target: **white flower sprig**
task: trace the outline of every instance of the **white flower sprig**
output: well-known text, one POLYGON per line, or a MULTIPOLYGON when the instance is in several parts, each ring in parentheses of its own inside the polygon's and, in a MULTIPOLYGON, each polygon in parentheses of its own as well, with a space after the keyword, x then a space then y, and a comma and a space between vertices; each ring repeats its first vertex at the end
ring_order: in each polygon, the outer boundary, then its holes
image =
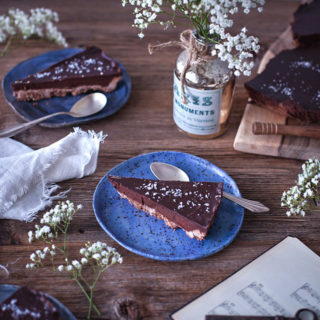
POLYGON ((29 14, 19 9, 10 9, 7 15, 0 15, 0 43, 7 43, 0 56, 4 56, 9 48, 14 37, 20 37, 24 40, 34 37, 42 38, 56 43, 65 47, 67 46, 66 40, 58 30, 54 23, 59 21, 58 14, 50 9, 44 8, 38 8, 34 9, 31 9, 29 14))
POLYGON ((35 225, 35 230, 27 232, 30 243, 36 240, 41 240, 48 245, 41 250, 37 250, 30 255, 31 263, 26 264, 26 268, 31 269, 40 268, 45 266, 45 259, 50 258, 54 271, 63 272, 69 276, 75 281, 85 295, 89 302, 88 319, 90 319, 93 308, 99 316, 101 314, 97 307, 93 302, 93 295, 95 286, 103 272, 111 266, 117 263, 122 263, 122 258, 116 250, 99 241, 92 244, 88 241, 84 247, 80 249, 80 260, 72 259, 68 256, 66 241, 68 228, 75 214, 82 206, 75 207, 73 203, 68 200, 65 202, 60 202, 53 208, 44 214, 40 222, 41 225, 35 225), (84 267, 90 268, 92 272, 91 282, 85 278, 82 272, 84 267), (54 258, 58 252, 64 257, 64 263, 57 266, 54 262, 54 258), (57 241, 61 233, 63 236, 63 241, 60 247, 57 241))
POLYGON ((242 72, 245 76, 249 76, 253 67, 253 62, 249 60, 253 58, 253 53, 257 53, 260 48, 257 37, 247 35, 247 29, 243 28, 240 33, 233 36, 225 30, 229 28, 234 24, 231 16, 237 13, 241 10, 246 14, 250 13, 251 9, 257 9, 260 13, 265 2, 264 0, 122 0, 122 6, 129 4, 135 7, 134 12, 135 17, 133 26, 140 29, 139 37, 143 39, 145 29, 152 24, 157 23, 166 27, 170 25, 175 25, 175 20, 179 17, 188 18, 199 36, 203 37, 208 41, 214 43, 215 47, 212 53, 213 56, 217 55, 222 61, 227 61, 230 69, 234 70, 235 76, 239 76, 242 72), (169 20, 163 18, 169 16, 169 20))
POLYGON ((306 161, 302 166, 302 173, 298 175, 298 179, 295 186, 291 187, 288 191, 283 192, 281 203, 281 207, 288 207, 289 210, 286 212, 287 216, 298 215, 305 216, 306 213, 312 211, 320 211, 319 209, 315 209, 315 203, 320 202, 320 196, 319 192, 320 184, 320 163, 318 159, 314 158, 306 161))

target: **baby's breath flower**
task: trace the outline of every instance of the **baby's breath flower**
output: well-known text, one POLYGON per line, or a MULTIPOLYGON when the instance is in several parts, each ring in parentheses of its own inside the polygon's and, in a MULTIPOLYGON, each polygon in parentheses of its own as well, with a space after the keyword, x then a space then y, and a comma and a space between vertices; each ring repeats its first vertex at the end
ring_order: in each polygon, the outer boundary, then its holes
POLYGON ((108 251, 104 250, 101 252, 101 254, 104 258, 105 257, 109 256, 110 253, 108 251))
POLYGON ((49 252, 51 250, 47 247, 46 246, 43 250, 43 251, 45 254, 49 252))
POLYGON ((101 255, 97 253, 96 253, 91 257, 96 260, 100 260, 101 259, 101 255))
POLYGON ((33 231, 28 231, 28 240, 30 244, 34 239, 33 231))
POLYGON ((112 257, 112 264, 116 263, 118 259, 116 257, 112 257))
POLYGON ((80 270, 82 266, 81 265, 79 262, 80 261, 74 260, 73 259, 72 264, 75 268, 79 270, 79 268, 80 270))
POLYGON ((69 224, 72 221, 74 214, 83 206, 79 205, 75 207, 73 203, 68 200, 65 202, 60 202, 52 209, 45 213, 40 221, 41 225, 35 225, 35 231, 29 231, 28 236, 29 240, 40 239, 51 245, 43 248, 43 250, 37 250, 30 255, 31 263, 26 265, 26 269, 31 269, 44 266, 44 259, 49 255, 53 266, 53 270, 60 272, 67 271, 71 277, 77 284, 85 294, 90 303, 89 307, 88 317, 89 319, 93 308, 100 317, 101 313, 93 302, 93 289, 102 273, 109 267, 117 262, 121 263, 122 259, 115 249, 107 246, 108 245, 99 241, 92 244, 88 241, 80 251, 81 259, 77 260, 70 260, 66 246, 66 236, 69 224), (83 267, 91 268, 95 278, 92 283, 83 278, 82 269, 83 267), (55 267, 54 260, 57 253, 62 253, 65 263, 55 267), (64 235, 63 246, 58 245, 52 242, 59 237, 59 233, 64 235))
POLYGON ((253 63, 248 61, 253 58, 253 53, 257 53, 260 49, 257 38, 252 36, 247 36, 247 29, 243 28, 239 34, 233 36, 226 30, 233 26, 233 21, 230 16, 236 14, 241 10, 246 14, 250 13, 251 9, 257 9, 260 13, 266 0, 202 0, 198 1, 192 0, 172 0, 170 8, 174 13, 167 13, 167 7, 164 0, 122 0, 122 6, 129 4, 134 6, 134 20, 133 27, 140 29, 139 37, 144 38, 144 32, 151 24, 158 23, 166 28, 171 25, 175 25, 174 17, 183 16, 191 21, 198 34, 216 44, 211 55, 216 55, 223 61, 227 61, 230 69, 234 70, 235 77, 241 75, 250 76, 253 63), (162 18, 170 15, 169 21, 162 18))
POLYGON ((81 248, 80 253, 86 258, 82 258, 81 263, 84 264, 89 262, 87 261, 91 261, 91 263, 96 263, 96 264, 104 269, 109 267, 111 265, 117 263, 122 263, 122 258, 119 254, 114 248, 107 246, 107 244, 99 241, 97 242, 92 244, 89 242, 87 243, 85 248, 81 248))
POLYGON ((306 161, 302 166, 302 173, 298 175, 297 181, 295 186, 291 187, 288 191, 284 191, 281 200, 281 206, 289 208, 290 209, 286 212, 286 216, 297 215, 305 216, 306 213, 314 210, 314 205, 312 201, 320 201, 319 188, 320 167, 320 163, 318 159, 314 158, 306 161))
POLYGON ((68 265, 66 268, 67 271, 72 271, 73 270, 73 266, 72 265, 68 265))
POLYGON ((8 15, 0 15, 0 43, 7 42, 7 44, 1 55, 5 55, 12 40, 13 36, 20 36, 24 40, 28 39, 34 36, 55 42, 58 44, 66 47, 67 43, 61 32, 59 32, 54 23, 59 21, 58 14, 50 9, 42 8, 30 9, 29 15, 20 9, 11 9, 8 11, 8 15))

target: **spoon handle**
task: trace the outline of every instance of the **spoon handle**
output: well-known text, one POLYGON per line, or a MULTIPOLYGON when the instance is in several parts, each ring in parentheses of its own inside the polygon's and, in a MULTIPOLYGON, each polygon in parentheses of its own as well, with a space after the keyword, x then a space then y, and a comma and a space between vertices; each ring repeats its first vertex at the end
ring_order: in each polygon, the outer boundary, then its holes
POLYGON ((233 195, 226 192, 223 192, 223 196, 227 199, 231 200, 232 201, 249 210, 250 211, 258 213, 259 212, 268 212, 269 210, 269 208, 268 208, 261 203, 256 201, 250 200, 243 198, 238 197, 233 195))
POLYGON ((69 112, 58 112, 56 113, 50 114, 46 116, 21 124, 11 127, 11 128, 0 131, 0 138, 11 137, 28 129, 39 123, 51 118, 52 117, 60 115, 64 115, 68 114, 69 115, 73 115, 69 112))

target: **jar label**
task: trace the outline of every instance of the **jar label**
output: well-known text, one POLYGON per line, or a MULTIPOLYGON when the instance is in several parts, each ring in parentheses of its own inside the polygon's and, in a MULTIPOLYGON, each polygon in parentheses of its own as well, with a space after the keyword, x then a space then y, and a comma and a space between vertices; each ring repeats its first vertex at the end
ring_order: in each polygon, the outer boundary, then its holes
POLYGON ((181 89, 180 81, 174 72, 174 101, 173 114, 174 120, 177 126, 188 133, 200 135, 208 135, 213 134, 219 131, 220 114, 223 88, 212 90, 202 90, 193 88, 185 85, 185 91, 188 104, 184 104, 181 89))

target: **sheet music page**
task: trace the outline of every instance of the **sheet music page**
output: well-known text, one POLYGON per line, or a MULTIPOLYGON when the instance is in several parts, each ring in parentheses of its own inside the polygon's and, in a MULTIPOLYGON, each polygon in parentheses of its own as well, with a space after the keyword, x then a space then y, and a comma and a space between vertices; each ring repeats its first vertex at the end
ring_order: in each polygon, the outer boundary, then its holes
POLYGON ((293 316, 300 308, 308 308, 316 312, 320 317, 320 257, 313 252, 299 240, 296 238, 288 237, 233 275, 181 309, 172 315, 172 319, 177 320, 200 320, 205 319, 205 314, 234 315, 276 315, 293 316))

